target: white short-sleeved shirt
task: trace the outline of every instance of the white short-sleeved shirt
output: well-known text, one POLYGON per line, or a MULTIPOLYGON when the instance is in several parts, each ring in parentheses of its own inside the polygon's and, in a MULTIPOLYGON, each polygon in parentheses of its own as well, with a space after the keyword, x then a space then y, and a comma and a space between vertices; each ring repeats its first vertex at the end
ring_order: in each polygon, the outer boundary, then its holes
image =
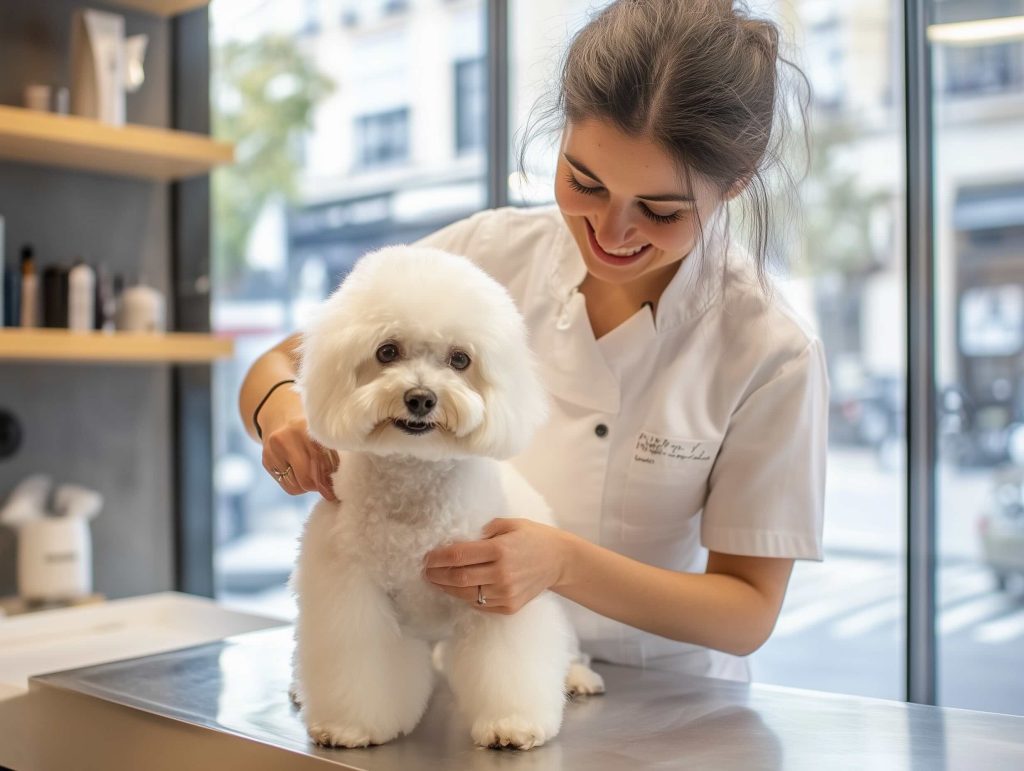
MULTIPOLYGON (((584 261, 557 207, 489 209, 446 227, 418 242, 470 257, 510 291, 525 319, 552 401, 550 419, 514 463, 550 504, 560 526, 588 540, 646 563, 679 571, 704 572, 708 550, 741 555, 820 560, 827 437, 828 382, 822 344, 778 295, 764 295, 745 254, 731 250, 726 260, 721 237, 711 237, 686 258, 657 303, 656 317, 647 306, 598 340, 594 336, 579 287, 586 274, 584 261)), ((644 632, 565 601, 585 652, 609 662, 749 680, 747 660, 644 632)))

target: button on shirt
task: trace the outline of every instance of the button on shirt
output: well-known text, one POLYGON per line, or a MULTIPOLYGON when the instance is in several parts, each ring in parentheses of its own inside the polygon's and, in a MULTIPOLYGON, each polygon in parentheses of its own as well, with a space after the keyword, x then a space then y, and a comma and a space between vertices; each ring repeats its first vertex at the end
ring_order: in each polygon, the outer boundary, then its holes
MULTIPOLYGON (((708 550, 740 555, 820 560, 827 435, 828 384, 822 344, 776 292, 765 294, 745 253, 714 234, 687 256, 657 303, 656 315, 648 304, 600 339, 595 339, 579 287, 587 273, 583 259, 557 207, 509 208, 484 211, 444 228, 418 242, 469 257, 507 288, 524 316, 552 400, 551 418, 513 463, 548 501, 560 526, 592 542, 649 564, 678 571, 704 572, 708 550)), ((746 659, 644 632, 564 601, 586 653, 610 662, 748 680, 746 659)))

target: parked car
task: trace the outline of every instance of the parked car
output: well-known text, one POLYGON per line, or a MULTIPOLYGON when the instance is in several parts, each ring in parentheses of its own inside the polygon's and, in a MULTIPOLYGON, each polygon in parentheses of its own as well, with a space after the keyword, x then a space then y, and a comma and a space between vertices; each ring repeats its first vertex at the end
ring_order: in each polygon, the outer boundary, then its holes
POLYGON ((959 467, 995 467, 1010 461, 1010 448, 1011 438, 1020 421, 1020 415, 1016 414, 1009 403, 977 404, 960 386, 950 386, 942 390, 939 406, 940 451, 959 467))
MULTIPOLYGON (((984 563, 993 571, 999 589, 1006 591, 1015 575, 1024 579, 1024 465, 1015 463, 999 470, 994 474, 992 487, 978 522, 978 527, 984 563)), ((1024 428, 1018 428, 1014 435, 1018 443, 1024 442, 1024 428)))
POLYGON ((892 465, 892 459, 902 445, 904 429, 904 381, 894 376, 870 376, 857 391, 843 394, 833 393, 830 421, 830 435, 834 442, 871 448, 875 450, 881 464, 887 468, 892 465))

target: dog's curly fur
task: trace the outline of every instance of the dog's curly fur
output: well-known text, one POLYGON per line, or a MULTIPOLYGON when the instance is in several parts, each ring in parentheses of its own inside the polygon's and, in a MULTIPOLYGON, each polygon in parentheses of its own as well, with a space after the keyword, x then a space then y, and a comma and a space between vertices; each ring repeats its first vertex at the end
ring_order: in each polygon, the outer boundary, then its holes
POLYGON ((521 318, 506 290, 468 260, 436 249, 394 246, 366 255, 326 303, 303 337, 299 381, 312 438, 343 455, 332 484, 341 503, 318 502, 305 525, 293 586, 298 598, 294 687, 309 734, 319 745, 352 747, 383 743, 415 729, 434 686, 430 644, 444 640, 443 667, 477 744, 529 749, 558 734, 567 688, 574 693, 603 691, 599 676, 577 660, 575 637, 555 597, 545 592, 513 615, 483 613, 429 585, 421 574, 423 554, 441 544, 479 538, 482 526, 494 517, 517 516, 552 523, 546 502, 508 465, 498 461, 521 451, 546 416, 546 399, 521 318))

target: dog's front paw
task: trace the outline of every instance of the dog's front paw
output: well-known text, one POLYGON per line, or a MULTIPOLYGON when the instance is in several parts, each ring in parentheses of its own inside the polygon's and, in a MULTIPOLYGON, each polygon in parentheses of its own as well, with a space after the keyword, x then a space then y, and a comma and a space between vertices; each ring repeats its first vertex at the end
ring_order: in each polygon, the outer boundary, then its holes
POLYGON ((480 719, 475 722, 471 730, 472 737, 478 746, 496 749, 515 749, 526 750, 542 745, 549 737, 548 733, 536 722, 517 716, 512 716, 494 720, 480 719))
POLYGON ((565 683, 565 692, 570 699, 580 696, 603 694, 605 690, 605 685, 602 676, 582 663, 574 662, 570 666, 565 683))
POLYGON ((308 734, 317 745, 334 748, 350 748, 367 747, 373 745, 382 744, 394 738, 398 734, 385 736, 380 732, 354 725, 335 723, 315 723, 308 726, 308 734))

